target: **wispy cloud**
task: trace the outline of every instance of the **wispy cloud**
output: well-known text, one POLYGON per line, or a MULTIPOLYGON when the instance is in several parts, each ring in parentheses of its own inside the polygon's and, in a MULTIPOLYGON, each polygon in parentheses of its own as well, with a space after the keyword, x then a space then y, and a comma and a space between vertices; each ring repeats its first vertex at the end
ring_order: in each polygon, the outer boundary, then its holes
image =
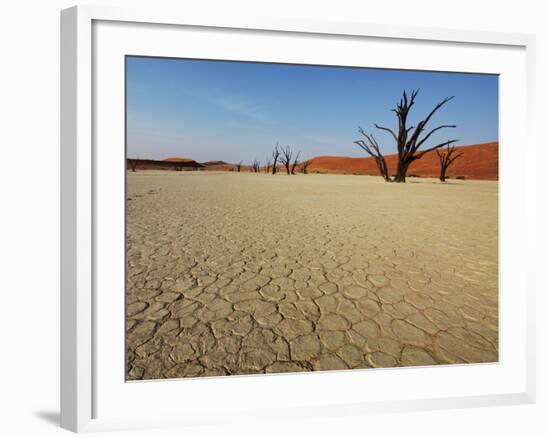
POLYGON ((210 97, 208 100, 225 110, 238 115, 261 122, 266 122, 270 119, 261 108, 261 105, 249 99, 239 96, 227 96, 223 97, 210 97))

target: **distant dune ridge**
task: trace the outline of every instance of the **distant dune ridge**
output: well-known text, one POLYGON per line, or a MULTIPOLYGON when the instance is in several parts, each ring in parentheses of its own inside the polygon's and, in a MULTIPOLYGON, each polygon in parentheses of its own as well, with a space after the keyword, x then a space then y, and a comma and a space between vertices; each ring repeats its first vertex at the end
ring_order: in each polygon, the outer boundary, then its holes
MULTIPOLYGON (((498 180, 498 142, 455 147, 458 152, 464 153, 448 168, 447 175, 450 179, 461 175, 467 179, 486 180, 498 180)), ((373 175, 379 175, 375 160, 371 157, 364 157, 358 158, 342 156, 319 156, 311 159, 311 164, 308 169, 308 173, 323 173, 373 175)), ((189 158, 171 157, 163 160, 138 160, 137 169, 160 169, 173 170, 177 167, 181 169, 192 170, 234 171, 237 165, 219 160, 215 160, 199 163, 189 158)), ((439 158, 436 151, 432 151, 411 165, 408 172, 408 176, 431 177, 439 177, 440 168, 439 158)), ((397 163, 397 154, 385 155, 390 174, 394 173, 397 163)), ((243 163, 242 172, 251 172, 250 165, 243 163)), ((128 159, 127 169, 130 169, 132 159, 128 159)))
MULTIPOLYGON (((498 142, 456 147, 457 152, 463 152, 462 156, 455 161, 448 169, 447 176, 451 178, 458 176, 463 176, 468 179, 489 180, 498 180, 498 142)), ((313 158, 309 171, 314 172, 379 175, 375 161, 372 157, 358 158, 335 156, 322 156, 313 158)), ((438 177, 440 168, 439 158, 435 150, 413 163, 409 169, 409 175, 415 175, 423 177, 438 177)), ((395 171, 397 163, 397 154, 385 155, 387 164, 391 174, 395 171)))
POLYGON ((127 158, 127 163, 126 165, 127 169, 131 169, 135 164, 135 168, 141 170, 181 170, 185 169, 187 170, 192 169, 194 170, 205 167, 203 165, 191 159, 173 157, 162 160, 157 160, 141 159, 127 158))
POLYGON ((193 162, 195 161, 189 158, 177 157, 170 157, 163 160, 164 161, 168 162, 181 163, 186 163, 193 162))
MULTIPOLYGON (((205 166, 205 170, 223 171, 227 171, 234 170, 236 166, 236 164, 227 163, 227 162, 220 160, 211 160, 213 161, 209 161, 201 163, 201 164, 205 166)), ((247 167, 243 165, 243 170, 247 167)))
POLYGON ((229 163, 224 162, 226 161, 218 160, 212 160, 214 161, 209 161, 201 163, 202 165, 207 166, 219 166, 228 165, 229 163))

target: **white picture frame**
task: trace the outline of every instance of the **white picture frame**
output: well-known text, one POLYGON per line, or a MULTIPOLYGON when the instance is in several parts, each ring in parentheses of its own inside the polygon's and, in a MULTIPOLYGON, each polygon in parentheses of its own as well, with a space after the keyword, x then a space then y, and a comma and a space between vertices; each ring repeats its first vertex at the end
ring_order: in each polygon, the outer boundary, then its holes
MULTIPOLYGON (((77 6, 61 12, 61 404, 61 426, 76 432, 198 424, 254 417, 332 415, 529 403, 535 401, 535 352, 534 269, 527 262, 517 263, 518 254, 533 253, 535 238, 535 176, 519 158, 507 156, 508 144, 520 137, 527 154, 534 152, 534 36, 528 35, 347 23, 249 17, 234 20, 213 16, 204 17, 154 9, 138 11, 105 7, 77 6), (120 371, 105 371, 109 368, 124 367, 120 349, 124 316, 119 300, 106 310, 106 299, 97 299, 120 274, 120 260, 105 258, 106 239, 99 204, 121 202, 106 192, 105 185, 119 187, 124 176, 120 162, 97 152, 97 145, 110 129, 119 133, 124 115, 119 112, 122 101, 108 107, 114 112, 108 114, 103 97, 107 92, 115 100, 120 96, 123 79, 117 74, 108 88, 98 85, 104 76, 120 67, 105 68, 111 58, 118 64, 121 54, 167 54, 181 50, 165 42, 166 34, 184 29, 183 39, 198 31, 201 38, 221 32, 233 32, 235 44, 197 44, 193 49, 194 56, 214 57, 221 49, 227 58, 241 59, 238 41, 248 41, 252 60, 261 55, 253 55, 255 43, 264 38, 275 48, 275 39, 335 39, 335 44, 304 63, 313 63, 331 55, 342 66, 343 58, 336 59, 336 46, 344 44, 383 43, 387 47, 405 44, 416 50, 440 50, 450 45, 462 53, 453 60, 451 56, 417 61, 408 58, 398 64, 378 62, 374 67, 405 67, 422 69, 489 72, 503 75, 505 86, 501 91, 501 123, 504 127, 500 149, 501 158, 500 215, 501 266, 513 266, 513 272, 501 276, 501 288, 510 289, 510 298, 501 302, 503 359, 496 365, 404 369, 351 372, 306 373, 272 376, 231 377, 154 382, 125 382, 120 371), (353 393, 350 388, 359 388, 367 378, 374 389, 373 376, 382 385, 392 381, 455 380, 456 389, 434 388, 424 395, 413 383, 408 390, 396 390, 386 397, 353 393), (183 384, 196 395, 192 411, 177 405, 169 412, 160 400, 173 398, 170 388, 183 384), (122 399, 129 401, 141 397, 156 401, 142 413, 115 409, 122 399), (208 394, 218 393, 223 401, 224 391, 242 392, 228 411, 208 401, 208 394), (310 390, 310 396, 296 397, 296 403, 290 403, 277 393, 277 387, 295 387, 302 394, 310 390), (271 404, 245 401, 252 391, 271 392, 271 404), (515 185, 507 183, 508 164, 514 161, 518 167, 515 185), (486 384, 474 391, 461 381, 466 375, 486 384), (512 361, 506 355, 508 341, 517 350, 512 361), (463 59, 476 52, 479 56, 468 64, 463 59), (511 115, 519 117, 517 126, 510 128, 511 115), (134 47, 127 45, 126 33, 131 33, 134 47), (523 234, 521 239, 512 238, 520 226, 523 234), (147 28, 147 44, 138 37, 147 28), (113 126, 106 128, 102 118, 112 120, 113 126), (107 332, 117 333, 112 342, 105 336, 107 332), (103 269, 104 264, 111 264, 118 272, 103 269), (508 107, 513 102, 517 107, 512 114, 508 107)), ((118 134, 106 134, 115 140, 116 148, 124 147, 118 134)), ((300 54, 288 52, 289 61, 300 61, 300 54)), ((121 204, 114 213, 114 224, 120 218, 121 204)), ((278 57, 276 49, 267 57, 278 57)))

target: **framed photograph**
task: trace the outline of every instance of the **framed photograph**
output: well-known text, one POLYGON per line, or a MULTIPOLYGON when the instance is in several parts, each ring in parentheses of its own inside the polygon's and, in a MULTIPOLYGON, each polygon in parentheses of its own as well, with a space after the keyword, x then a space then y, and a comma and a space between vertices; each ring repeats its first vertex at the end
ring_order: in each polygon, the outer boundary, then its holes
POLYGON ((534 40, 533 36, 298 20, 253 19, 227 20, 159 12, 75 6, 61 13, 62 132, 62 388, 61 426, 77 432, 197 424, 286 415, 294 417, 524 403, 534 402, 534 350, 533 269, 529 259, 535 240, 535 176, 526 159, 533 153, 534 40))

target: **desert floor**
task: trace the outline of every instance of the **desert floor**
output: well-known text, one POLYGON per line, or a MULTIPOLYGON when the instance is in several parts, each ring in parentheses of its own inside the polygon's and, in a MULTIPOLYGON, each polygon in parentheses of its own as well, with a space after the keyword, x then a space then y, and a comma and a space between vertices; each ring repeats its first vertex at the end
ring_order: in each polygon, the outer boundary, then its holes
POLYGON ((446 185, 431 179, 411 179, 405 184, 385 183, 378 177, 331 175, 273 175, 244 173, 141 171, 127 174, 127 239, 128 251, 127 330, 127 379, 151 379, 253 373, 489 362, 498 361, 498 182, 450 180, 446 185))

